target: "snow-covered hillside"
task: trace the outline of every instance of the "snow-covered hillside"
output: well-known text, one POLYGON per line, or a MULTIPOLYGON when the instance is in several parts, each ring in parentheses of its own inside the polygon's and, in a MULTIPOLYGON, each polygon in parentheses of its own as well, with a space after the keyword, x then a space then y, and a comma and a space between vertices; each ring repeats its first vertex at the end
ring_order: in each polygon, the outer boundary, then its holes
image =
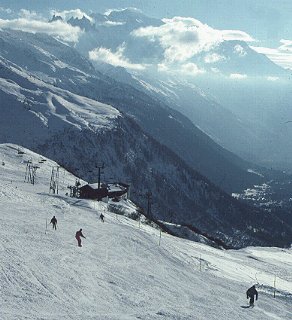
MULTIPOLYGON (((163 102, 157 100, 157 98, 136 89, 131 85, 115 81, 120 79, 116 74, 110 75, 110 73, 103 74, 95 70, 91 64, 73 48, 66 45, 44 34, 34 34, 10 30, 0 31, 0 54, 2 58, 0 62, 0 76, 19 85, 31 88, 31 83, 36 78, 42 80, 42 84, 38 91, 50 91, 59 88, 113 106, 123 113, 135 119, 141 128, 161 144, 165 145, 177 154, 191 167, 205 176, 211 181, 229 193, 241 190, 261 181, 258 176, 248 172, 240 159, 226 150, 222 148, 201 131, 186 117, 172 109, 163 102), (21 78, 14 73, 22 73, 21 78)), ((6 97, 0 97, 3 103, 11 104, 10 99, 6 97)), ((30 100, 30 95, 25 89, 22 94, 30 100)), ((9 142, 20 143, 20 142, 5 139, 1 142, 9 142)), ((6 122, 4 116, 2 121, 6 122)))
POLYGON ((85 97, 79 96, 58 88, 39 79, 29 76, 29 74, 15 65, 10 65, 5 59, 1 59, 1 69, 3 77, 0 78, 0 89, 1 111, 3 115, 0 120, 1 128, 1 132, 5 135, 4 140, 14 142, 25 145, 34 146, 37 138, 38 144, 66 129, 74 127, 78 130, 87 129, 98 131, 110 130, 115 126, 114 121, 120 114, 118 110, 85 97))
POLYGON ((18 154, 16 145, 0 145, 0 202, 1 206, 0 221, 2 239, 0 249, 1 320, 26 319, 69 319, 118 319, 176 319, 217 319, 258 319, 262 320, 277 319, 291 319, 292 315, 291 303, 292 295, 292 250, 288 249, 251 247, 241 250, 222 251, 204 245, 173 237, 163 233, 159 244, 160 233, 158 229, 142 224, 140 230, 138 223, 123 216, 118 216, 108 211, 105 203, 76 199, 65 196, 68 184, 74 183, 75 177, 61 168, 60 177, 60 190, 59 195, 48 194, 51 168, 56 163, 48 159, 39 165, 39 160, 45 158, 26 149, 22 149, 24 154, 18 154), (259 299, 253 309, 245 309, 247 302, 245 294, 246 289, 254 283, 258 283, 259 299), (38 164, 36 185, 23 182, 27 160, 38 164), (74 235, 81 227, 86 238, 83 242, 83 248, 78 248, 74 235), (46 231, 46 224, 54 214, 58 220, 57 230, 53 231, 50 224, 46 231), (105 215, 105 224, 98 219, 101 212, 105 215), (276 278, 276 298, 273 297, 273 286, 276 278))
POLYGON ((242 185, 248 185, 255 180, 263 180, 259 176, 246 170, 239 159, 217 145, 183 116, 140 91, 93 71, 93 67, 73 49, 47 36, 16 32, 9 38, 10 31, 4 31, 0 33, 3 44, 0 62, 0 98, 1 102, 0 133, 0 142, 21 144, 54 160, 87 181, 96 182, 96 167, 98 163, 105 163, 106 183, 111 178, 117 181, 130 182, 132 188, 136 189, 135 201, 145 208, 145 201, 137 196, 151 190, 153 203, 150 218, 181 226, 186 232, 182 232, 175 227, 175 233, 186 237, 195 232, 224 241, 224 245, 237 248, 249 245, 261 245, 290 246, 291 240, 292 228, 276 216, 243 205, 223 192, 195 170, 192 163, 203 172, 233 189, 242 185), (19 61, 14 53, 17 47, 23 53, 26 59, 19 61))

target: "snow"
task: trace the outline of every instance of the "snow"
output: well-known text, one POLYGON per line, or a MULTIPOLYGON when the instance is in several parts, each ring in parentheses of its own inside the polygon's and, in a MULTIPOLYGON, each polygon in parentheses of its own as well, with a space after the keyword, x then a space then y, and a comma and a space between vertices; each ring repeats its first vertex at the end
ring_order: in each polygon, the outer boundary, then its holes
POLYGON ((252 169, 251 169, 246 170, 250 173, 253 173, 261 177, 264 177, 262 174, 252 169))
POLYGON ((133 75, 132 74, 132 78, 138 81, 146 90, 156 92, 154 93, 159 93, 164 96, 167 96, 167 94, 162 90, 156 87, 155 87, 149 83, 133 75))
POLYGON ((12 111, 17 112, 19 117, 17 119, 12 115, 14 126, 6 127, 7 122, 3 121, 2 130, 11 137, 18 135, 18 142, 31 140, 31 137, 21 137, 20 133, 25 130, 24 125, 30 127, 39 136, 39 142, 41 141, 40 137, 48 135, 48 128, 56 132, 62 131, 66 128, 71 126, 80 129, 89 129, 93 131, 104 130, 109 130, 115 127, 114 120, 121 116, 120 112, 116 109, 110 106, 88 98, 71 93, 68 91, 60 89, 41 80, 31 76, 24 70, 11 65, 6 69, 13 72, 15 81, 2 78, 0 80, 0 92, 3 112, 6 118, 12 111), (19 121, 18 126, 15 121, 19 121), (35 122, 36 117, 39 121, 35 122), (13 99, 13 104, 10 100, 13 99), (23 107, 26 107, 26 112, 23 107), (25 122, 24 117, 27 119, 25 122))
MULTIPOLYGON (((59 195, 48 194, 51 169, 56 163, 48 159, 43 163, 39 163, 42 156, 25 149, 23 156, 17 153, 18 145, 2 144, 0 148, 0 160, 6 164, 0 166, 0 224, 2 241, 0 247, 0 287, 1 320, 24 319, 88 319, 92 320, 123 319, 197 319, 201 320, 226 319, 262 319, 292 319, 292 249, 250 247, 240 250, 219 250, 206 245, 178 238, 162 233, 161 244, 159 247, 160 231, 142 223, 140 229, 138 222, 108 211, 105 203, 66 197, 67 184, 74 184, 76 178, 61 167, 60 176, 60 190, 59 195), (25 163, 30 159, 41 167, 37 170, 37 181, 35 185, 24 183, 25 163), (247 306, 246 291, 253 283, 258 283, 259 298, 253 309, 245 309, 240 306, 247 306), (78 249, 74 235, 81 227, 86 239, 82 239, 83 247, 78 249), (54 214, 58 220, 57 231, 46 225, 54 214), (273 286, 276 275, 277 298, 273 298, 273 286), (99 216, 101 212, 105 215, 105 223, 100 222, 99 216)), ((123 200, 124 209, 133 210, 133 204, 123 200)))

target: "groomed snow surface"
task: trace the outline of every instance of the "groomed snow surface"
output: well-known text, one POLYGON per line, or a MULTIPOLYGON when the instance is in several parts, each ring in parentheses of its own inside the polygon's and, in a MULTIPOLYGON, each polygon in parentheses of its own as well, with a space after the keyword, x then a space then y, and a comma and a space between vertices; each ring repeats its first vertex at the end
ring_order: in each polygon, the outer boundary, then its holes
POLYGON ((26 160, 32 159, 33 163, 38 163, 41 156, 24 149, 25 154, 19 156, 16 145, 0 145, 0 228, 1 232, 0 259, 1 272, 0 319, 4 320, 21 319, 72 319, 101 320, 114 319, 118 320, 135 319, 200 319, 204 320, 237 319, 292 319, 292 249, 258 248, 252 247, 241 250, 221 251, 208 246, 162 234, 161 243, 159 247, 159 230, 143 224, 140 229, 137 222, 107 211, 107 204, 70 198, 64 194, 68 192, 67 185, 74 183, 75 177, 60 168, 60 195, 49 194, 49 186, 51 167, 57 164, 48 160, 38 166, 36 185, 24 183, 26 160), (258 282, 259 299, 254 308, 247 308, 246 289, 258 282), (78 248, 74 233, 82 227, 86 239, 82 239, 83 247, 78 248), (57 216, 58 224, 55 232, 49 224, 46 232, 46 221, 49 222, 53 215, 57 216), (100 222, 99 216, 101 212, 105 215, 105 223, 100 222), (273 297, 273 286, 276 278, 276 298, 273 297))

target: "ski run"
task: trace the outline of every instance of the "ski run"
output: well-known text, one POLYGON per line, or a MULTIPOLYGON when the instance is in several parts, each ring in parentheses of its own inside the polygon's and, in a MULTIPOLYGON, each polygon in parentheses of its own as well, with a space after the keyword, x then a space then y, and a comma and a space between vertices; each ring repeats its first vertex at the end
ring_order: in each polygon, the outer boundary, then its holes
MULTIPOLYGON (((275 319, 292 319, 292 249, 250 247, 239 250, 219 250, 206 245, 178 238, 162 233, 160 239, 160 230, 151 226, 108 211, 108 203, 67 197, 67 185, 73 185, 76 178, 60 167, 59 195, 48 193, 52 168, 56 163, 28 150, 12 144, 1 144, 0 149, 0 226, 1 230, 0 259, 1 275, 0 320, 25 320, 84 319, 88 320, 173 319, 212 320, 230 319, 235 320, 258 319, 262 320, 275 319), (27 163, 28 160, 38 165, 35 184, 24 182, 27 163), (254 284, 260 294, 254 308, 247 308, 246 290, 254 284), (82 239, 82 247, 78 247, 74 234, 81 228, 86 239, 82 239), (56 232, 49 222, 54 215, 58 220, 56 232), (101 212, 104 216, 104 223, 99 219, 101 212)), ((126 200, 118 203, 127 215, 136 210, 134 204, 126 200)))

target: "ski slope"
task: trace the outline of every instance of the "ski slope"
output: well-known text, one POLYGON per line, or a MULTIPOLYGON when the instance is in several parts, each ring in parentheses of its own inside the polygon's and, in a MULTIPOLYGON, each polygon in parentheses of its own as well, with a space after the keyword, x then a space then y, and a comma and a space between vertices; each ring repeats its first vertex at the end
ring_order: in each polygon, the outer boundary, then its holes
MULTIPOLYGON (((25 149, 23 156, 17 153, 18 145, 2 144, 0 150, 0 231, 2 240, 0 246, 0 307, 0 319, 6 320, 41 319, 51 320, 60 319, 112 320, 149 319, 194 319, 198 320, 229 319, 262 319, 292 319, 292 249, 250 247, 242 250, 223 251, 201 244, 163 234, 159 245, 160 231, 144 224, 139 228, 138 222, 107 211, 107 204, 71 198, 65 195, 68 190, 66 185, 75 183, 75 177, 63 169, 60 170, 60 190, 59 195, 48 194, 51 169, 56 163, 47 159, 37 171, 36 185, 24 183, 25 161, 30 160, 34 163, 38 163, 41 156, 25 149), (241 308, 247 305, 246 291, 253 283, 258 283, 259 299, 253 309, 241 308), (81 228, 87 239, 82 239, 83 248, 77 247, 75 232, 81 228), (53 230, 51 225, 46 226, 54 214, 58 220, 57 231, 53 230), (98 219, 101 212, 105 215, 105 224, 98 219), (276 275, 276 298, 273 297, 273 287, 276 275)), ((132 205, 126 204, 124 210, 134 210, 132 205)))

